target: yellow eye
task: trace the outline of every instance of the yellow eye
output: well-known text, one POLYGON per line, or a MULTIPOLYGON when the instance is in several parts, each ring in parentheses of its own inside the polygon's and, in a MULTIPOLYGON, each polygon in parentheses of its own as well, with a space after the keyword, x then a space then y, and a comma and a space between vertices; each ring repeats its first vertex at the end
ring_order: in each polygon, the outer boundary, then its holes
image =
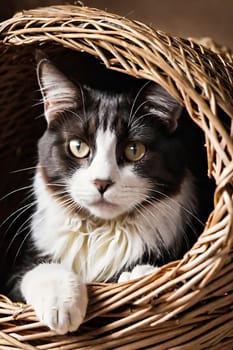
POLYGON ((71 152, 75 157, 80 158, 84 158, 88 156, 90 151, 90 149, 88 145, 84 142, 80 140, 76 139, 78 140, 71 140, 69 143, 69 148, 71 152))
POLYGON ((142 143, 138 142, 130 142, 126 147, 124 153, 125 153, 125 157, 130 161, 137 161, 143 158, 146 152, 146 148, 145 147, 142 143))

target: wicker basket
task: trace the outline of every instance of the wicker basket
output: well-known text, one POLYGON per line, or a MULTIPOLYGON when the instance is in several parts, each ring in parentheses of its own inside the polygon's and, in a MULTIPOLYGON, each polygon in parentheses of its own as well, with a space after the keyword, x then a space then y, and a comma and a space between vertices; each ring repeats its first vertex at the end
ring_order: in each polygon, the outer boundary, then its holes
MULTIPOLYGON (((107 68, 140 78, 151 79, 163 86, 186 107, 192 119, 205 132, 209 175, 215 179, 214 211, 210 215, 204 231, 192 249, 180 260, 164 266, 158 274, 150 275, 132 282, 116 284, 89 284, 90 303, 86 319, 77 335, 58 336, 38 322, 30 306, 12 302, 2 295, 0 299, 0 349, 50 349, 115 349, 202 350, 233 350, 233 224, 233 141, 233 111, 232 54, 227 50, 215 46, 209 47, 193 41, 170 36, 162 32, 154 30, 141 23, 135 22, 94 9, 69 5, 37 9, 19 13, 0 25, 0 128, 1 174, 1 197, 13 189, 26 186, 31 176, 24 172, 11 172, 16 169, 35 165, 35 144, 43 128, 42 118, 35 118, 39 110, 31 107, 36 101, 36 82, 34 62, 34 48, 41 46, 55 55, 65 48, 86 53, 99 58, 107 68), (224 114, 224 122, 218 117, 224 114)), ((21 197, 19 191, 1 204, 1 215, 3 219, 16 209, 21 197)))

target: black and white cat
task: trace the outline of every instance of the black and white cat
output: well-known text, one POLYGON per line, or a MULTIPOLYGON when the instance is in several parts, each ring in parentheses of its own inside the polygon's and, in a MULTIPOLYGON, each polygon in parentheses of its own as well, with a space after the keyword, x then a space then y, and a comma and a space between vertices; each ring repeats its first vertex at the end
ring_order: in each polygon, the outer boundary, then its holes
POLYGON ((12 296, 20 294, 26 302, 32 304, 39 319, 58 333, 63 334, 77 329, 85 317, 88 301, 86 283, 93 281, 124 281, 141 276, 172 260, 180 258, 196 239, 201 230, 200 222, 205 220, 202 211, 202 200, 206 194, 206 175, 205 156, 201 131, 192 122, 182 107, 160 86, 152 82, 132 78, 132 86, 122 86, 121 91, 107 91, 79 84, 70 80, 45 57, 38 62, 37 73, 44 104, 44 111, 47 122, 47 128, 38 145, 38 165, 34 181, 34 189, 37 205, 31 224, 31 240, 33 245, 40 253, 35 255, 33 260, 25 258, 26 264, 23 271, 19 272, 20 277, 13 288, 12 296))

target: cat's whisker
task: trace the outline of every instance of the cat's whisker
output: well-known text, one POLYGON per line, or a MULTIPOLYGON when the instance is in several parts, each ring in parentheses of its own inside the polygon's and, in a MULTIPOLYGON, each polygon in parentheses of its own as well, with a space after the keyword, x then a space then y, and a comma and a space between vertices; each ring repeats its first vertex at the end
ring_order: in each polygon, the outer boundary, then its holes
POLYGON ((59 192, 57 193, 56 193, 50 196, 55 199, 60 206, 65 207, 67 206, 68 209, 68 205, 75 205, 75 204, 68 194, 67 194, 64 192, 59 192))
POLYGON ((50 197, 55 199, 59 199, 60 200, 62 198, 68 197, 70 198, 69 192, 68 194, 66 190, 57 190, 52 193, 50 193, 50 197))
POLYGON ((28 238, 30 238, 31 233, 32 231, 30 230, 25 236, 15 254, 13 262, 13 266, 15 265, 17 260, 22 248, 23 248, 24 245, 28 238))
POLYGON ((57 187, 63 187, 67 188, 67 185, 62 183, 46 183, 46 186, 57 187))
POLYGON ((39 100, 37 101, 39 102, 35 102, 33 105, 32 103, 32 107, 36 107, 42 105, 44 105, 44 101, 43 98, 39 100))
POLYGON ((144 105, 148 103, 148 100, 146 100, 142 102, 137 108, 134 112, 130 119, 130 124, 128 124, 131 128, 132 123, 133 125, 134 119, 137 113, 144 105))
POLYGON ((129 115, 128 126, 131 125, 132 116, 136 113, 133 114, 133 111, 136 103, 139 97, 142 92, 146 87, 146 86, 152 82, 148 81, 138 90, 138 91, 136 95, 132 104, 131 109, 129 115))
POLYGON ((82 121, 82 118, 79 114, 72 110, 70 110, 63 108, 62 110, 64 111, 62 112, 66 112, 70 113, 82 121))
POLYGON ((145 202, 154 207, 158 209, 157 203, 160 203, 165 206, 170 210, 174 212, 175 213, 177 212, 177 208, 181 209, 187 213, 188 215, 196 220, 201 224, 204 225, 204 223, 196 216, 194 214, 191 210, 189 210, 178 202, 179 201, 174 200, 171 196, 166 195, 163 193, 159 191, 151 189, 151 192, 156 192, 154 193, 158 194, 168 200, 169 201, 165 201, 161 199, 156 199, 156 201, 151 198, 147 196, 144 198, 142 198, 142 202, 145 202), (173 207, 171 204, 171 203, 175 205, 173 207))
POLYGON ((83 90, 81 85, 79 83, 79 87, 81 95, 83 109, 83 113, 85 120, 87 120, 87 116, 85 104, 85 98, 83 90))
POLYGON ((37 120, 41 118, 42 118, 46 117, 44 116, 44 112, 42 112, 42 113, 34 117, 35 120, 37 120))
MULTIPOLYGON (((152 209, 154 208, 160 215, 164 215, 164 211, 161 208, 160 204, 168 208, 168 213, 166 220, 170 222, 171 226, 173 224, 173 220, 171 215, 169 215, 169 212, 172 213, 176 214, 178 208, 183 210, 187 212, 189 216, 190 217, 195 218, 199 223, 203 224, 193 213, 193 212, 184 207, 177 201, 173 200, 173 204, 175 204, 175 207, 171 205, 172 199, 171 201, 171 197, 167 196, 165 197, 170 201, 166 202, 165 201, 160 199, 155 201, 146 195, 139 189, 140 190, 133 193, 138 195, 137 199, 138 198, 140 200, 140 204, 138 204, 138 207, 142 208, 146 209, 145 210, 152 218, 157 219, 152 209), (146 206, 143 204, 144 203, 149 204, 146 206)), ((194 227, 187 219, 186 225, 187 224, 188 228, 189 226, 193 231, 194 227)), ((152 188, 147 188, 148 192, 152 191, 152 188)), ((158 191, 156 191, 156 193, 160 193, 160 195, 163 194, 158 191)), ((128 194, 126 192, 125 195, 127 199, 128 194)), ((139 212, 137 207, 136 205, 136 210, 139 212)), ((121 201, 124 198, 122 197, 121 201)))
POLYGON ((62 202, 61 200, 60 204, 65 207, 66 206, 72 205, 75 206, 75 204, 70 197, 66 197, 68 198, 66 200, 63 196, 62 202))
POLYGON ((8 193, 7 194, 0 198, 0 201, 4 200, 10 196, 16 193, 24 190, 31 189, 33 187, 32 183, 31 185, 25 186, 12 191, 8 193))
POLYGON ((6 224, 7 222, 8 221, 16 214, 22 210, 23 210, 30 205, 32 204, 30 203, 31 204, 27 204, 22 207, 19 208, 12 213, 6 218, 5 217, 4 221, 1 222, 0 227, 0 228, 6 224))
MULTIPOLYGON (((151 187, 145 187, 144 190, 147 191, 149 192, 147 193, 153 193, 157 194, 157 195, 169 200, 169 202, 171 202, 176 206, 177 206, 183 210, 189 215, 193 217, 197 222, 203 226, 205 225, 192 211, 188 209, 183 205, 176 200, 171 196, 169 196, 162 192, 151 187)), ((157 182, 156 185, 166 187, 166 184, 160 183, 157 182)), ((126 186, 126 188, 133 188, 134 193, 136 193, 135 191, 135 187, 131 186, 126 186)), ((141 201, 145 200, 146 198, 147 200, 149 199, 148 195, 147 197, 143 199, 141 196, 141 201)), ((156 205, 155 204, 155 203, 152 199, 150 204, 156 205)), ((160 202, 164 203, 160 198, 159 202, 160 202)), ((170 204, 166 202, 166 205, 169 206, 170 204)), ((157 201, 159 200, 157 199, 156 199, 157 201)), ((140 195, 140 190, 139 193, 140 195)), ((172 210, 172 207, 171 208, 172 210)))
MULTIPOLYGON (((153 218, 157 218, 156 217, 155 213, 152 210, 152 208, 156 209, 156 213, 157 212, 163 215, 164 215, 164 212, 161 208, 159 204, 161 203, 164 207, 164 204, 167 208, 175 213, 177 213, 176 212, 175 208, 174 208, 167 203, 162 202, 164 201, 159 201, 155 202, 149 198, 145 195, 141 200, 141 203, 138 204, 151 214, 153 218), (146 204, 150 205, 149 206, 149 207, 145 205, 146 204)), ((171 219, 169 215, 167 218, 167 220, 169 220, 171 219)), ((171 221, 172 223, 172 220, 171 221)))
POLYGON ((182 209, 188 214, 191 216, 198 222, 203 226, 206 224, 198 218, 192 211, 188 209, 184 206, 181 204, 171 196, 169 196, 165 194, 164 193, 154 189, 151 190, 151 191, 156 193, 172 202, 176 205, 180 207, 182 209))
POLYGON ((34 188, 31 188, 31 189, 27 191, 27 195, 25 195, 21 201, 22 204, 26 202, 27 204, 27 202, 30 198, 34 197, 34 188))
POLYGON ((30 217, 26 219, 23 223, 18 229, 11 240, 7 248, 5 253, 6 255, 7 256, 11 248, 17 237, 19 237, 30 225, 25 227, 26 224, 31 222, 31 220, 33 216, 32 214, 30 217))
MULTIPOLYGON (((143 187, 147 190, 151 190, 152 186, 156 186, 154 185, 164 187, 168 186, 165 183, 159 182, 156 180, 155 179, 153 183, 151 183, 151 186, 145 187, 143 187)), ((127 188, 135 190, 133 189, 136 188, 138 187, 136 185, 127 185, 129 184, 125 185, 124 184, 123 188, 127 188)), ((137 188, 141 189, 141 187, 139 187, 137 188)))
MULTIPOLYGON (((138 213, 138 215, 142 216, 142 217, 145 221, 149 229, 150 228, 153 232, 155 229, 153 223, 153 222, 149 216, 144 213, 144 208, 146 212, 146 210, 145 206, 141 204, 139 206, 135 208, 138 213)), ((156 233, 157 233, 156 238, 156 239, 160 241, 164 247, 164 243, 162 237, 160 233, 159 228, 157 228, 156 233)))
MULTIPOLYGON (((142 203, 135 209, 138 211, 139 215, 143 215, 142 216, 150 229, 153 231, 155 230, 154 223, 154 222, 158 222, 158 218, 152 210, 152 206, 150 209, 142 203)), ((156 236, 158 240, 158 237, 160 242, 164 247, 164 249, 166 249, 166 245, 164 241, 163 236, 160 231, 160 225, 156 226, 156 236)), ((171 223, 170 224, 170 225, 174 226, 174 222, 170 216, 169 215, 166 217, 166 221, 171 223)), ((163 209, 156 207, 156 212, 157 210, 160 215, 164 215, 163 209)), ((173 230, 172 229, 169 233, 169 234, 174 236, 174 238, 176 237, 174 234, 173 230)), ((185 240, 186 239, 186 235, 184 235, 185 240)))
MULTIPOLYGON (((13 262, 13 266, 16 262, 20 252, 28 238, 30 238, 32 231, 32 229, 30 229, 28 233, 25 236, 17 250, 17 253, 16 251, 15 256, 13 262)), ((34 223, 34 227, 38 227, 44 219, 44 217, 42 217, 38 222, 37 220, 36 226, 34 223)), ((20 234, 26 230, 30 227, 31 227, 31 223, 28 224, 30 225, 28 225, 24 228, 25 229, 21 231, 20 234)), ((33 215, 29 218, 31 220, 33 215)), ((14 240, 14 237, 13 238, 14 240)))
POLYGON ((36 165, 38 166, 29 167, 20 169, 18 169, 10 172, 12 173, 16 173, 32 170, 34 170, 40 167, 41 166, 36 165))
MULTIPOLYGON (((149 216, 145 214, 144 210, 146 211, 147 208, 142 204, 139 204, 139 205, 135 207, 135 209, 138 213, 145 221, 149 228, 150 228, 154 231, 155 228, 154 227, 153 222, 149 216)), ((159 233, 159 238, 162 242, 162 238, 160 234, 159 233)), ((156 232, 160 233, 159 232, 158 227, 156 232)))
MULTIPOLYGON (((148 206, 141 204, 145 209, 147 212, 151 217, 151 218, 156 220, 157 222, 157 217, 153 211, 152 210, 152 209, 156 209, 156 212, 163 216, 164 216, 164 212, 160 206, 150 201, 145 199, 144 202, 145 203, 149 204, 150 208, 148 208, 148 206)), ((167 207, 168 211, 167 215, 166 216, 166 220, 169 221, 170 221, 171 225, 172 225, 174 221, 170 214, 171 214, 171 210, 174 214, 176 214, 176 210, 170 206, 169 205, 165 205, 161 200, 161 202, 157 202, 157 203, 161 203, 163 206, 167 207)))
POLYGON ((19 212, 19 214, 11 221, 9 226, 7 228, 3 235, 3 239, 6 236, 10 229, 13 225, 18 219, 24 213, 30 209, 35 205, 36 201, 33 201, 33 202, 22 207, 15 211, 10 215, 1 223, 0 228, 4 226, 12 217, 19 212))
MULTIPOLYGON (((159 215, 164 215, 164 211, 158 206, 155 204, 159 203, 168 208, 168 212, 166 216, 166 220, 173 224, 173 220, 170 214, 173 213, 176 214, 176 212, 177 212, 175 208, 167 203, 161 200, 158 202, 152 202, 149 200, 145 200, 144 202, 148 203, 150 207, 151 208, 149 208, 145 206, 144 207, 148 215, 149 217, 149 215, 153 218, 157 219, 152 209, 154 208, 161 214, 159 215)), ((194 227, 192 223, 187 218, 186 223, 187 227, 189 227, 194 233, 194 227)), ((185 240, 188 248, 188 246, 189 242, 187 238, 186 229, 187 228, 183 229, 183 233, 184 233, 183 237, 185 240)), ((190 217, 193 217, 192 213, 190 211, 190 217)), ((173 230, 171 230, 170 234, 173 234, 173 230)))
POLYGON ((146 113, 142 115, 136 119, 133 120, 131 124, 131 132, 133 133, 135 129, 136 131, 138 127, 139 128, 141 124, 140 125, 140 121, 144 118, 148 116, 153 116, 154 118, 155 114, 156 113, 149 112, 147 113, 146 113))
POLYGON ((60 192, 56 192, 50 195, 55 199, 59 199, 58 201, 61 206, 71 210, 74 210, 81 209, 80 205, 73 200, 69 193, 68 193, 64 191, 58 191, 60 192), (61 197, 61 198, 59 197, 60 195, 61 197))
POLYGON ((22 201, 22 203, 28 202, 26 201, 28 200, 32 197, 34 197, 34 189, 32 189, 29 191, 28 192, 27 196, 24 197, 22 201))

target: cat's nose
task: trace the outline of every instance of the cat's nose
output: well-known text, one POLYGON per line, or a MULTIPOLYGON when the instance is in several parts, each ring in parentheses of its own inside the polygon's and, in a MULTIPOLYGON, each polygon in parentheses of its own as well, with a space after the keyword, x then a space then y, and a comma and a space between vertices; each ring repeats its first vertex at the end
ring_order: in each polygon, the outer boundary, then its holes
POLYGON ((105 180, 97 179, 93 181, 96 187, 101 194, 105 194, 104 193, 113 183, 113 181, 109 179, 105 180))

